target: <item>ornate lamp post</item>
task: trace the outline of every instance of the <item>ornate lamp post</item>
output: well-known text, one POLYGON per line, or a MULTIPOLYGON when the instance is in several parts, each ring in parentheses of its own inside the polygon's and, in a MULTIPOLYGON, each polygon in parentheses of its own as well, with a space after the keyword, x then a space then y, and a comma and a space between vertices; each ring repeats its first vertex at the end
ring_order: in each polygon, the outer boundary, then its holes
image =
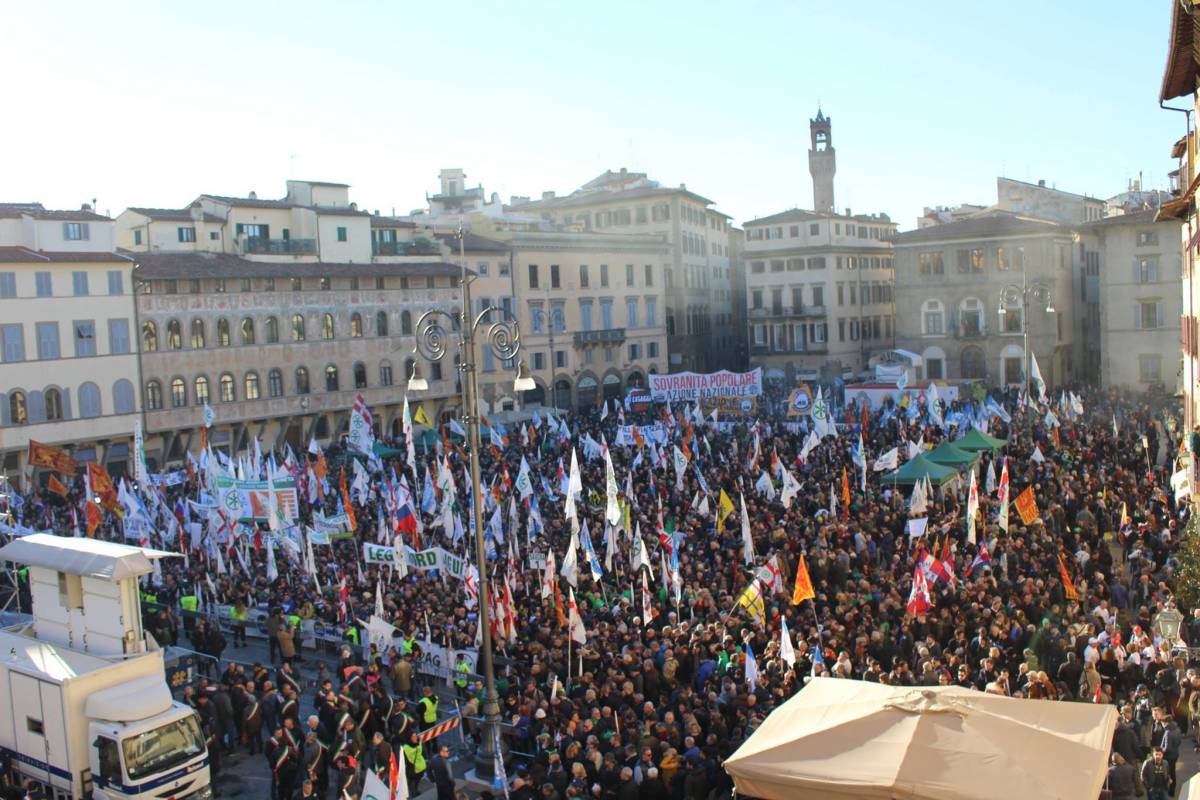
POLYGON ((1030 370, 1029 331, 1027 310, 1030 297, 1045 305, 1045 312, 1056 313, 1053 303, 1053 289, 1048 283, 1041 281, 1027 283, 1023 272, 1021 284, 1009 284, 1001 288, 998 312, 1002 319, 1008 312, 1007 306, 1019 304, 1022 316, 1023 353, 1022 382, 1027 392, 1030 370))
MULTIPOLYGON (((491 781, 496 757, 503 758, 499 737, 500 711, 496 692, 489 604, 491 589, 486 560, 482 513, 483 504, 480 474, 480 414, 476 362, 476 339, 480 336, 496 358, 508 362, 516 357, 520 349, 520 330, 516 318, 490 320, 491 314, 506 313, 492 305, 472 317, 470 284, 474 277, 467 273, 462 228, 459 235, 462 272, 460 280, 463 313, 436 309, 425 310, 414 327, 415 351, 430 361, 439 362, 447 355, 455 326, 462 330, 456 341, 462 356, 457 367, 461 375, 463 421, 467 426, 469 441, 469 462, 475 535, 475 559, 480 578, 479 597, 479 624, 481 628, 481 658, 486 692, 481 709, 485 722, 485 732, 476 753, 476 778, 491 781)), ((528 391, 537 387, 522 362, 517 362, 514 392, 528 391)), ((427 391, 429 386, 415 359, 407 388, 414 392, 427 391)))

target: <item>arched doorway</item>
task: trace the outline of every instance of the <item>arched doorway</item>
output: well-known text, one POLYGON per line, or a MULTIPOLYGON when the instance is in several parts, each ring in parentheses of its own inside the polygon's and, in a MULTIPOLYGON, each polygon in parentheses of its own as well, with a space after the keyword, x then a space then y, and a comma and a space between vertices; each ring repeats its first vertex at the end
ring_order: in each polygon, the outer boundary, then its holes
POLYGON ((554 387, 554 403, 558 409, 569 409, 571 406, 571 382, 567 379, 563 378, 556 381, 554 387))
POLYGON ((622 393, 622 389, 620 376, 614 373, 609 373, 603 377, 603 397, 606 402, 615 399, 619 399, 622 393))
POLYGON ((522 404, 526 406, 531 405, 545 405, 546 393, 545 387, 541 384, 537 383, 534 389, 526 391, 522 393, 522 404))
POLYGON ((596 406, 598 393, 598 385, 596 379, 590 375, 585 375, 578 380, 577 385, 577 396, 576 403, 579 408, 584 409, 596 406))
POLYGON ((986 365, 984 353, 981 348, 971 345, 963 348, 960 355, 960 377, 967 379, 984 379, 986 375, 986 365))
POLYGON ((645 388, 645 379, 642 373, 638 370, 634 370, 628 375, 626 382, 627 388, 645 388))

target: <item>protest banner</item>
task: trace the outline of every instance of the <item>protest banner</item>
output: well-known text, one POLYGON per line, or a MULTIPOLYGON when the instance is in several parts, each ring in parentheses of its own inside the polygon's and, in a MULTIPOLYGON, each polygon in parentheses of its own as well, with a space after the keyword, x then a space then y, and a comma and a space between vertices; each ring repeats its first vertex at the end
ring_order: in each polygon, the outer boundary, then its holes
MULTIPOLYGON (((650 441, 660 445, 667 441, 667 432, 665 426, 661 423, 655 423, 650 425, 642 425, 636 426, 639 433, 646 441, 650 441)), ((633 434, 633 425, 623 425, 618 427, 614 443, 619 446, 635 446, 636 444, 633 434)))
POLYGON ((648 378, 651 395, 655 402, 675 402, 684 401, 693 402, 703 398, 729 397, 735 398, 760 396, 762 392, 762 371, 760 367, 749 372, 736 373, 725 370, 712 373, 683 372, 666 374, 650 374, 648 378))
POLYGON ((216 477, 216 487, 219 507, 230 518, 246 521, 267 521, 270 506, 268 494, 273 493, 284 518, 290 523, 295 521, 298 515, 298 498, 295 479, 290 477, 267 480, 240 480, 222 475, 216 477))

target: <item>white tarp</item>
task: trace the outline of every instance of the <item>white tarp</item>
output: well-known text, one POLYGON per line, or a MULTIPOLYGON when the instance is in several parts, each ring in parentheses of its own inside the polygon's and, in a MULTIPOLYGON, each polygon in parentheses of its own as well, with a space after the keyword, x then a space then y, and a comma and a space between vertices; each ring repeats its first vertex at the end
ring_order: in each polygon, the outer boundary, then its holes
POLYGON ((832 678, 817 678, 775 711, 724 764, 739 793, 766 800, 815 800, 819 798, 905 800, 1010 800, 1014 798, 1056 798, 1060 800, 1096 800, 1103 785, 1117 713, 1113 705, 1016 699, 951 686, 908 688, 832 678))

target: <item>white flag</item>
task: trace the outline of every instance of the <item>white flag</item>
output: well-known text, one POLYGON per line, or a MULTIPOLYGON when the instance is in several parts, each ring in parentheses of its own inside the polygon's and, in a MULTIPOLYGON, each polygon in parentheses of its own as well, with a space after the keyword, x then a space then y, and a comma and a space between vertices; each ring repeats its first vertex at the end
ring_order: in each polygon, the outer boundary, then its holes
POLYGON ((892 471, 898 469, 899 457, 898 448, 894 447, 876 459, 873 465, 873 471, 877 472, 884 471, 892 471))
POLYGON ((1046 384, 1041 373, 1035 354, 1030 351, 1030 362, 1031 378, 1037 387, 1040 402, 1045 402, 1047 397, 1046 384))
POLYGON ((921 453, 924 449, 923 434, 920 439, 915 443, 909 442, 907 445, 907 456, 908 460, 911 460, 921 453))
POLYGON ((788 664, 789 668, 793 667, 796 661, 796 657, 793 645, 787 625, 786 618, 781 617, 781 632, 780 657, 788 664))
POLYGON ((988 467, 985 479, 985 490, 988 495, 994 494, 996 487, 996 477, 994 467, 994 461, 989 461, 988 467))
POLYGON ((918 480, 913 489, 910 500, 910 512, 914 514, 922 514, 926 512, 928 499, 923 481, 918 480))
POLYGON ((1009 504, 1010 490, 1009 477, 1007 467, 1007 457, 1001 473, 999 486, 998 505, 998 526, 1007 533, 1009 530, 1009 504))
POLYGON ((572 451, 570 469, 568 481, 565 511, 565 516, 572 519, 577 518, 577 514, 575 500, 577 493, 581 493, 582 489, 582 482, 576 452, 573 447, 572 451))
POLYGON ((755 692, 758 678, 758 670, 757 663, 750 645, 744 646, 745 656, 745 663, 744 667, 746 680, 750 687, 751 692, 755 692))
POLYGON ((781 501, 785 508, 790 508, 793 499, 797 496, 801 489, 800 485, 790 470, 783 469, 783 483, 781 493, 781 501))
POLYGON ((739 492, 741 508, 741 525, 743 544, 743 555, 745 563, 752 564, 755 559, 754 547, 749 517, 743 494, 739 492))
POLYGON ((936 385, 931 381, 927 395, 927 406, 930 419, 939 427, 943 425, 942 409, 936 385))
POLYGON ((577 537, 573 529, 567 552, 564 558, 560 572, 561 576, 573 587, 577 586, 578 575, 577 556, 577 537))
POLYGON ((606 521, 610 524, 617 524, 620 520, 621 514, 617 498, 618 487, 609 449, 604 447, 604 457, 606 473, 606 521))
POLYGON ((520 497, 524 500, 528 499, 532 494, 533 490, 530 473, 530 468, 524 455, 522 455, 521 463, 516 482, 516 486, 520 497))
POLYGON ((755 488, 757 492, 766 496, 769 500, 774 498, 775 492, 773 484, 767 472, 763 470, 755 484, 755 488))
POLYGON ((673 460, 676 473, 676 489, 682 489, 688 460, 678 446, 674 446, 673 451, 673 460))
POLYGON ((967 541, 972 544, 976 544, 976 521, 978 516, 979 506, 979 501, 977 481, 974 467, 970 471, 970 476, 967 507, 967 541))
POLYGON ((581 645, 585 644, 587 639, 586 632, 576 601, 574 594, 573 589, 569 589, 568 600, 568 623, 570 630, 570 638, 576 643, 581 645))
POLYGON ((815 430, 810 431, 804 442, 803 447, 800 453, 800 459, 802 463, 806 463, 808 456, 814 448, 820 444, 820 438, 815 430))
POLYGON ((1040 445, 1035 445, 1035 449, 1030 459, 1036 463, 1040 464, 1045 462, 1045 458, 1040 449, 1040 445))

